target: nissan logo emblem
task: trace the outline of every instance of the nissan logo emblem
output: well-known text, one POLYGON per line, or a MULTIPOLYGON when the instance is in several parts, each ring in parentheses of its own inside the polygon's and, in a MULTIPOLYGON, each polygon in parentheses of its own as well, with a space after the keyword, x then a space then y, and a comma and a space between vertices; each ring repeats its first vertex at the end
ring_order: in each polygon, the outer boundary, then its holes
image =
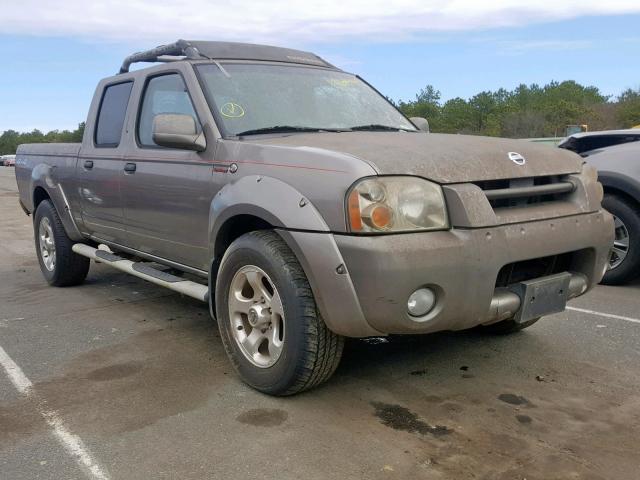
POLYGON ((511 161, 518 165, 524 165, 526 162, 525 158, 520 154, 516 152, 508 152, 508 156, 511 161))

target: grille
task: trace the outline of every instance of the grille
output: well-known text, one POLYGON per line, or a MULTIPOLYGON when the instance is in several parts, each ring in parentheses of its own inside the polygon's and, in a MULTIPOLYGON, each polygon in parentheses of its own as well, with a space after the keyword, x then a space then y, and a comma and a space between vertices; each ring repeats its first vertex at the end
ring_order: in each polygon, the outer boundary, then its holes
POLYGON ((474 182, 474 184, 481 188, 494 209, 501 208, 518 207, 562 200, 575 190, 575 185, 565 176, 547 176, 474 182))

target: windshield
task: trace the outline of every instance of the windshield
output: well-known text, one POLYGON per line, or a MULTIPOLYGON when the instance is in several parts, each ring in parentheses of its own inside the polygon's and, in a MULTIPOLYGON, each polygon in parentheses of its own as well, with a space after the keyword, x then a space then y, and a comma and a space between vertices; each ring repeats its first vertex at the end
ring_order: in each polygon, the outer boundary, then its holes
POLYGON ((223 63, 220 68, 215 64, 204 64, 197 67, 210 100, 228 135, 267 133, 271 129, 275 132, 287 131, 332 130, 348 130, 357 126, 361 130, 383 130, 387 127, 392 130, 416 130, 414 126, 383 97, 354 75, 325 69, 284 65, 236 63, 223 63))

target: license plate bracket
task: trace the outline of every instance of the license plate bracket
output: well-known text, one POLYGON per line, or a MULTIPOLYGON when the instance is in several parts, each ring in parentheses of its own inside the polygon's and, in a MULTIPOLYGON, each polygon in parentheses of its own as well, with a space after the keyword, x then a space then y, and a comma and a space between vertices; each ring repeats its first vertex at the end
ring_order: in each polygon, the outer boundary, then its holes
POLYGON ((567 303, 569 292, 569 286, 571 275, 568 271, 548 276, 522 282, 509 286, 509 289, 518 295, 521 300, 521 306, 513 319, 520 324, 542 316, 564 311, 567 303))

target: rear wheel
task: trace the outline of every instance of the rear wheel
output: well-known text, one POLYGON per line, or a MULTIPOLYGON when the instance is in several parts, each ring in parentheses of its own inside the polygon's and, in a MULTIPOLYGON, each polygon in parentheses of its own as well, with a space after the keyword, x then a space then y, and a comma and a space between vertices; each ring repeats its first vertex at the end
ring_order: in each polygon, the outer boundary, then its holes
POLYGON ((622 284, 632 280, 639 275, 640 261, 640 212, 637 207, 628 201, 616 195, 606 194, 602 203, 603 207, 614 216, 614 226, 615 230, 614 243, 611 254, 609 268, 605 274, 602 283, 612 285, 622 284))
POLYGON ((258 390, 271 395, 291 395, 311 388, 327 380, 337 368, 343 351, 344 339, 329 330, 320 316, 308 281, 296 257, 279 235, 272 231, 258 231, 243 235, 231 244, 223 258, 218 272, 215 295, 218 326, 227 353, 235 369, 246 383, 258 390))
POLYGON ((77 285, 83 282, 89 270, 90 262, 88 258, 78 255, 72 251, 73 241, 67 236, 59 216, 53 204, 48 200, 44 200, 38 205, 34 217, 34 229, 36 250, 42 274, 50 285, 61 287, 77 285))

